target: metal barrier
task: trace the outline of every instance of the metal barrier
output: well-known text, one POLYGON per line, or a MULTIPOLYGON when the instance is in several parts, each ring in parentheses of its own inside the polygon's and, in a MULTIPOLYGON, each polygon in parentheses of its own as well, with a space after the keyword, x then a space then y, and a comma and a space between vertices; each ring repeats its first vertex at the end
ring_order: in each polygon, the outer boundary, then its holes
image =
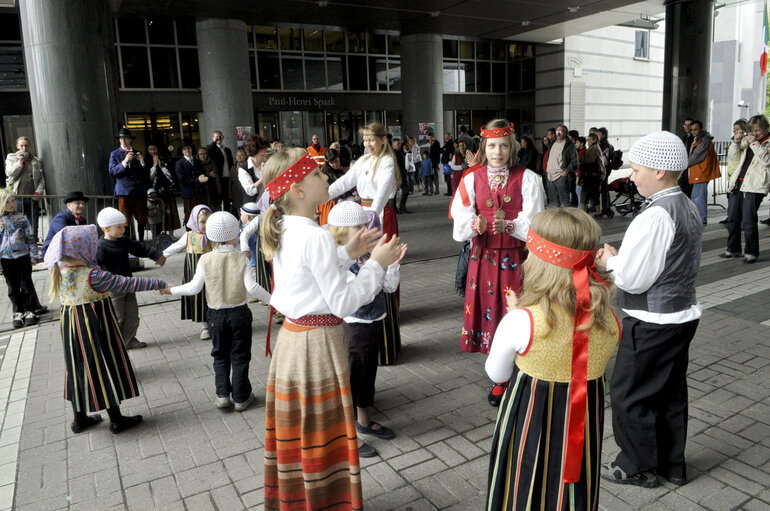
POLYGON ((713 142, 719 163, 721 176, 717 179, 713 180, 708 184, 711 189, 712 202, 707 205, 712 206, 716 206, 726 210, 724 205, 717 202, 717 197, 720 195, 727 195, 729 192, 728 186, 727 165, 727 156, 729 147, 732 142, 731 140, 725 141, 713 142))
MULTIPOLYGON (((33 231, 38 243, 43 243, 50 227, 51 221, 56 214, 66 208, 63 201, 66 195, 16 195, 17 201, 17 210, 24 213, 33 225, 33 231)), ((85 211, 83 215, 87 220, 89 224, 96 224, 96 218, 99 211, 106 207, 118 207, 118 198, 114 196, 90 195, 85 205, 85 211)))

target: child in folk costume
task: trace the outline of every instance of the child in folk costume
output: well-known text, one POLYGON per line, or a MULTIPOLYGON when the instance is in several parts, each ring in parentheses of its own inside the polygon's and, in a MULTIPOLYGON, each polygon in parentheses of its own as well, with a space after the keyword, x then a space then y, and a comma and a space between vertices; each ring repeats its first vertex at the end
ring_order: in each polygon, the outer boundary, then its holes
POLYGON ((259 224, 261 211, 257 203, 253 202, 249 202, 242 206, 240 215, 241 225, 239 239, 240 251, 245 253, 249 259, 250 265, 256 272, 256 279, 259 285, 264 289, 270 291, 272 288, 272 269, 270 263, 266 261, 259 246, 259 224))
MULTIPOLYGON (((374 401, 378 354, 382 341, 383 331, 381 321, 386 316, 385 293, 395 291, 398 287, 400 279, 400 265, 396 263, 388 266, 383 287, 372 302, 365 305, 351 315, 344 318, 344 337, 349 350, 350 380, 351 394, 357 417, 356 427, 358 432, 384 439, 395 439, 395 433, 390 429, 370 419, 370 408, 374 401)), ((379 220, 373 211, 366 211, 359 205, 350 201, 338 203, 332 210, 328 217, 329 229, 338 245, 344 245, 358 232, 368 227, 379 230, 379 220)), ((349 267, 348 281, 353 280, 370 256, 367 252, 349 267)), ((359 446, 359 456, 364 457, 373 457, 378 453, 372 445, 364 444, 359 446)))
MULTIPOLYGON (((544 208, 544 196, 541 179, 533 171, 514 165, 516 155, 513 151, 513 123, 498 118, 481 128, 480 163, 469 169, 461 180, 450 208, 451 216, 454 220, 453 236, 456 241, 472 240, 467 278, 461 347, 462 351, 488 353, 494 332, 504 313, 505 294, 511 291, 519 293, 521 286, 520 264, 523 260, 524 245, 532 218, 544 208)), ((495 384, 488 397, 491 406, 498 406, 505 387, 504 381, 495 384)))
MULTIPOLYGON (((399 234, 395 205, 395 194, 401 186, 401 174, 395 166, 397 162, 395 152, 387 138, 387 132, 382 124, 374 122, 367 125, 359 131, 362 136, 365 153, 349 170, 329 187, 330 198, 334 199, 355 187, 364 208, 375 212, 379 217, 383 232, 387 237, 399 234)), ((401 353, 401 340, 399 322, 399 289, 394 293, 386 293, 387 316, 384 320, 385 337, 383 346, 380 352, 380 364, 385 365, 394 364, 401 353)))
POLYGON ((119 406, 122 401, 139 395, 136 378, 117 323, 109 292, 132 292, 164 289, 167 283, 157 279, 122 277, 96 268, 96 255, 98 239, 96 226, 67 226, 54 236, 45 254, 45 264, 50 269, 51 285, 49 294, 51 301, 58 299, 61 304, 61 331, 64 348, 65 370, 65 399, 71 402, 74 414, 71 430, 76 434, 101 421, 101 415, 90 416, 86 414, 106 409, 110 419, 110 430, 117 434, 142 422, 142 415, 123 416, 119 406))
POLYGON ((209 243, 213 246, 213 250, 202 255, 198 262, 194 276, 187 284, 165 290, 166 294, 181 296, 192 296, 205 291, 208 310, 207 315, 212 337, 216 393, 217 397, 215 403, 218 408, 230 407, 230 393, 237 412, 243 412, 255 399, 248 375, 252 341, 252 314, 246 303, 247 293, 269 303, 270 294, 259 286, 246 258, 237 250, 239 221, 229 212, 216 212, 208 218, 206 230, 209 243), (229 376, 232 368, 232 380, 229 376))
POLYGON ((313 221, 318 205, 329 200, 327 179, 314 160, 301 149, 290 149, 273 156, 265 165, 264 174, 272 204, 261 217, 260 238, 265 257, 273 263, 275 284, 270 304, 287 317, 278 335, 268 374, 266 403, 265 474, 265 509, 359 509, 363 508, 355 419, 349 384, 348 355, 343 336, 342 319, 373 300, 381 288, 388 266, 399 261, 406 249, 395 235, 387 244, 382 237, 353 281, 347 282, 347 269, 355 258, 365 254, 378 234, 375 230, 361 231, 344 247, 336 248, 333 236, 313 221))
MULTIPOLYGON (((206 205, 197 205, 192 210, 186 226, 189 230, 177 241, 163 251, 163 257, 168 257, 184 250, 186 254, 184 269, 184 283, 191 281, 195 272, 200 257, 211 250, 206 235, 206 221, 213 211, 206 205)), ((194 296, 183 296, 181 303, 181 319, 199 323, 201 328, 200 339, 205 340, 211 339, 210 329, 206 321, 206 292, 202 291, 194 296)))
POLYGON ((520 300, 512 292, 508 299, 510 310, 499 323, 485 368, 490 378, 495 382, 511 380, 501 403, 493 439, 489 471, 488 510, 567 509, 598 510, 599 471, 604 413, 605 368, 617 344, 620 333, 619 323, 610 306, 612 286, 597 271, 594 258, 601 234, 599 225, 585 213, 573 208, 544 210, 533 219, 527 240, 529 255, 523 265, 524 283, 520 300))

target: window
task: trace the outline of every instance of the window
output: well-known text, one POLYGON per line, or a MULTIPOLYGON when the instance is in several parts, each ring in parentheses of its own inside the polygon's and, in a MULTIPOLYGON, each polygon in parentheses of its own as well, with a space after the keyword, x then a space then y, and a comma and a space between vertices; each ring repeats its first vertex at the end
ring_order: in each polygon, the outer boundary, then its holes
POLYGON ((279 58, 277 53, 268 53, 260 52, 257 59, 259 78, 259 85, 260 89, 281 89, 281 82, 279 58))
POLYGON ((649 30, 635 30, 635 53, 634 58, 641 60, 649 60, 649 30))

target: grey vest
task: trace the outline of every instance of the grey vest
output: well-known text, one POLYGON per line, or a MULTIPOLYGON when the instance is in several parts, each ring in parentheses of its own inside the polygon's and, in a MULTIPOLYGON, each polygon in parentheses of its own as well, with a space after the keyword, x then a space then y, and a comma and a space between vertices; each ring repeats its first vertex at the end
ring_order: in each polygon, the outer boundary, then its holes
MULTIPOLYGON (((695 282, 700 264, 702 247, 701 242, 702 224, 700 216, 695 205, 682 192, 662 197, 652 204, 663 208, 672 218, 675 230, 672 244, 667 253, 663 272, 646 292, 639 294, 632 294, 619 290, 618 304, 622 309, 633 310, 641 310, 653 313, 672 313, 684 311, 697 303, 695 288, 695 282)), ((644 267, 637 271, 645 271, 644 267)))

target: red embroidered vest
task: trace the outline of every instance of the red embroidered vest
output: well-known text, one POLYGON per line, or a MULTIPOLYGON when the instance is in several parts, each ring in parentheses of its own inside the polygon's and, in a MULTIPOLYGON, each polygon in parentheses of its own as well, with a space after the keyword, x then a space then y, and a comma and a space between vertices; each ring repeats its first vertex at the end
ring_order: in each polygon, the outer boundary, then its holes
POLYGON ((485 165, 474 172, 474 184, 476 208, 477 212, 485 218, 487 223, 487 229, 484 234, 477 236, 473 242, 485 248, 516 248, 523 247, 524 242, 508 234, 493 235, 491 227, 494 222, 494 215, 499 206, 503 208, 506 220, 515 220, 522 208, 522 184, 525 168, 521 166, 515 166, 510 169, 506 186, 497 191, 491 190, 488 184, 487 169, 485 165), (503 197, 507 194, 511 198, 510 202, 505 202, 503 197), (487 206, 487 200, 491 197, 493 206, 487 206))

